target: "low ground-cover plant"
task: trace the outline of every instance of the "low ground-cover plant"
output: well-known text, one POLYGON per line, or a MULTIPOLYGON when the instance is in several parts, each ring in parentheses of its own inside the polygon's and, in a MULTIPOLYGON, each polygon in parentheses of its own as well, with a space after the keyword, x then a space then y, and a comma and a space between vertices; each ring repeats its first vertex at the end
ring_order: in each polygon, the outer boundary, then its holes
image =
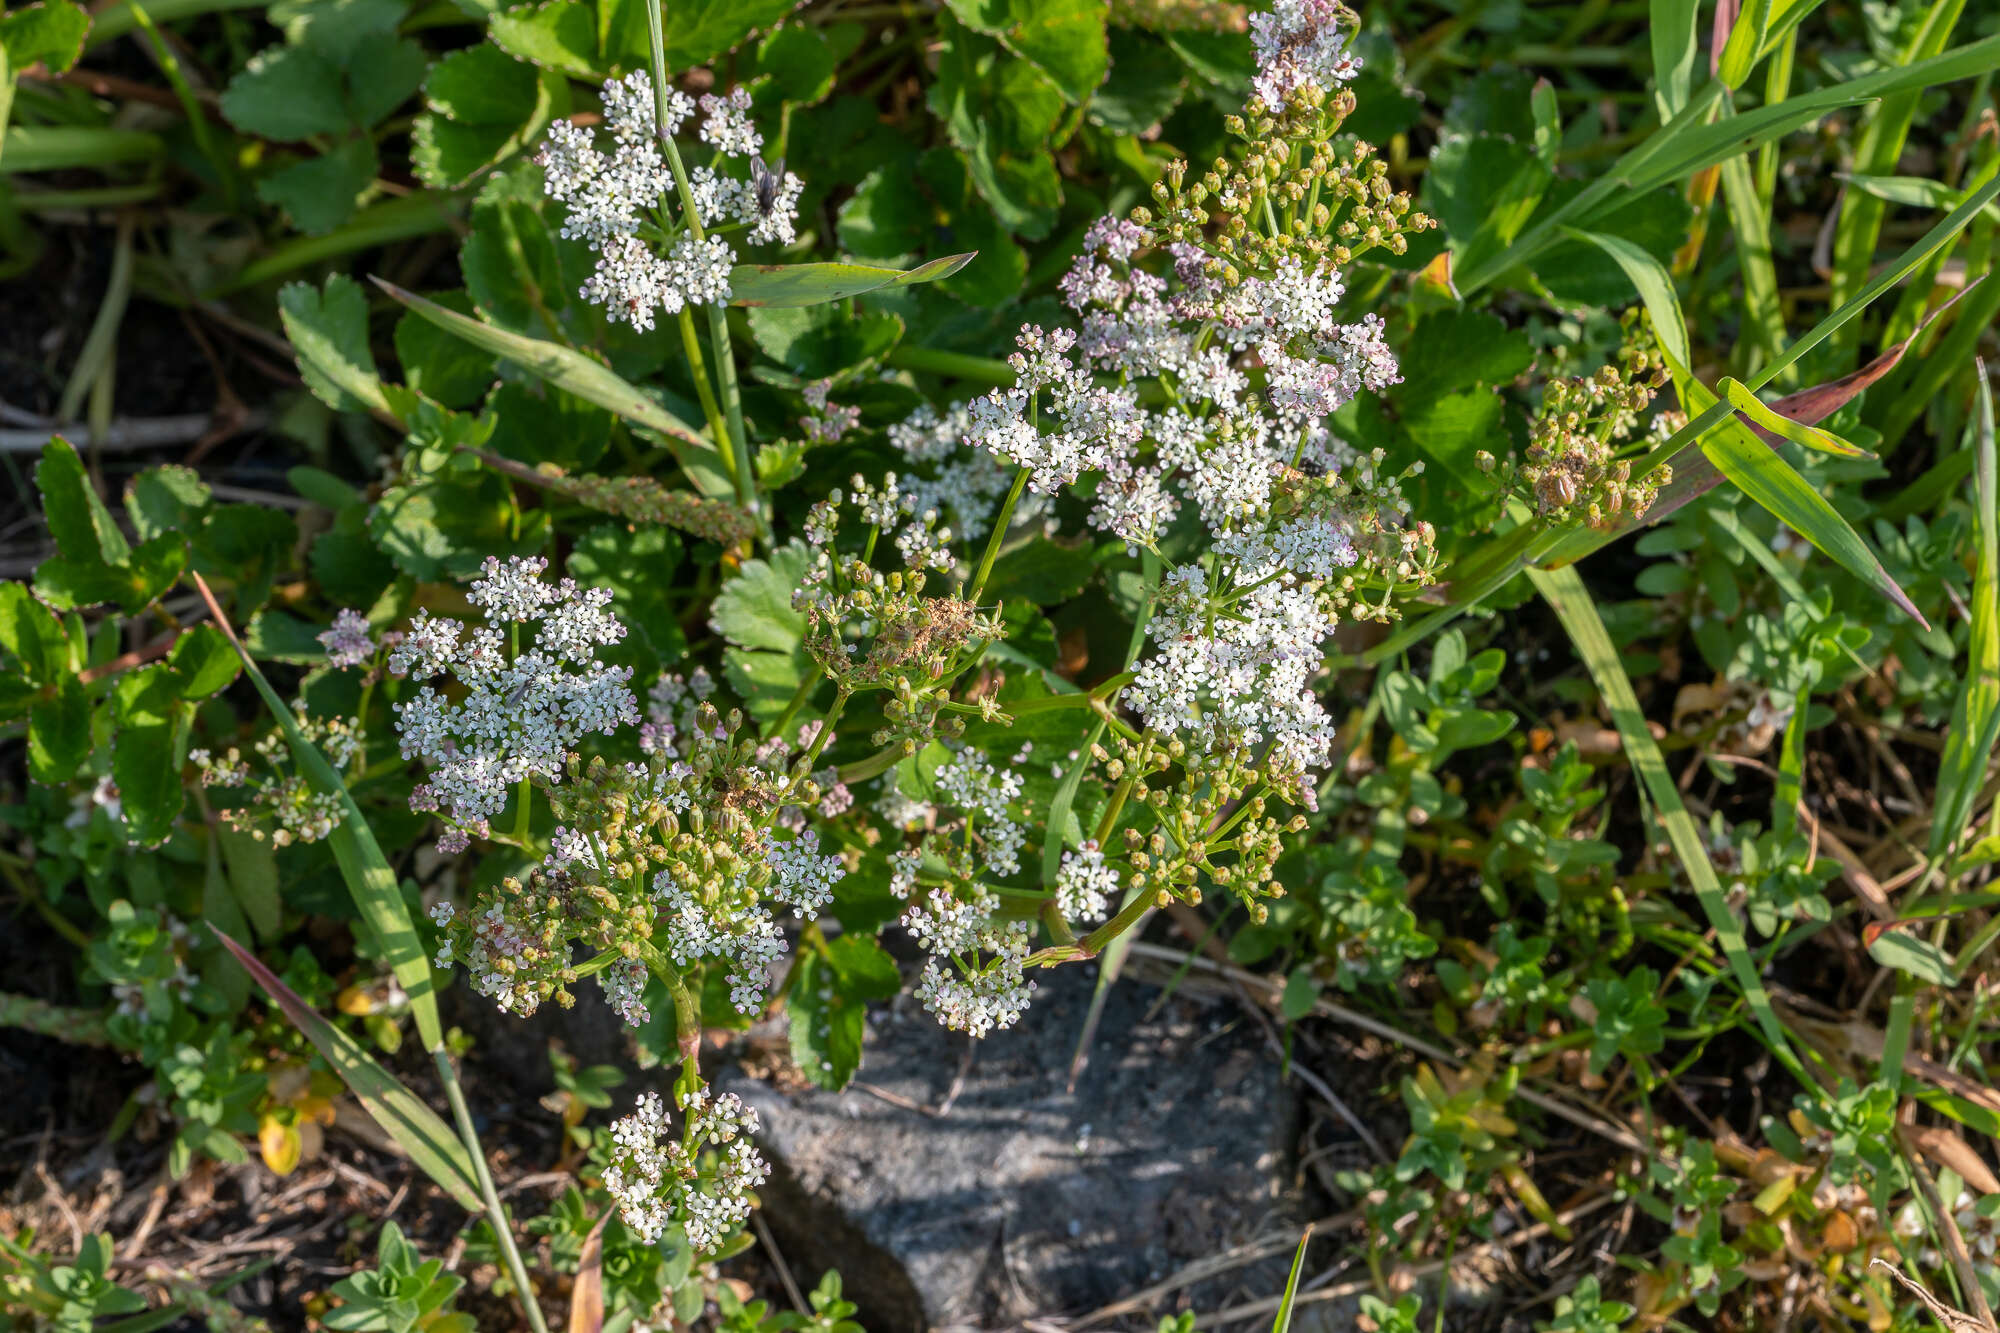
MULTIPOLYGON (((835 1280, 797 1317, 746 1304, 712 1265, 745 1247, 765 1170, 750 1110, 707 1086, 701 1037, 783 1006, 800 1074, 838 1088, 864 1060, 865 1007, 905 987, 944 1024, 976 1035, 1034 1020, 1036 974, 1125 948, 1160 913, 1276 974, 1285 1018, 1376 1011, 1425 1058, 1392 1078, 1410 1135, 1377 1165, 1327 1181, 1361 1203, 1374 1275, 1500 1237, 1520 1217, 1567 1237, 1578 1218, 1541 1159, 1564 1124, 1613 1147, 1604 1177, 1657 1226, 1631 1264, 1562 1295, 1552 1328, 1810 1312, 1885 1321, 1902 1294, 1870 1262, 1887 1257, 1978 1308, 1996 1179, 1950 1124, 1982 1131, 1978 997, 1957 990, 1992 937, 1983 894, 1995 607, 1991 397, 1970 356, 1988 319, 1995 146, 1972 133, 1948 185, 1891 176, 1914 106, 1966 77, 1988 95, 1996 37, 1949 44, 1960 10, 1945 3, 1794 93, 1792 57, 1811 4, 1718 17, 1707 79, 1698 78, 1695 6, 1655 5, 1650 124, 1612 140, 1558 88, 1484 71, 1449 99, 1415 191, 1397 61, 1438 63, 1451 35, 1404 54, 1321 0, 1235 16, 952 5, 901 30, 811 9, 709 71, 688 70, 779 15, 748 6, 722 45, 668 7, 555 2, 487 19, 488 37, 431 68, 409 152, 428 186, 471 193, 458 289, 419 295, 385 279, 400 377, 381 371, 366 287, 338 275, 276 298, 304 386, 380 456, 365 484, 295 468, 309 518, 223 501, 185 467, 138 472, 114 516, 76 449, 51 442, 35 474, 57 555, 0 592, 4 695, 29 766, 7 878, 49 928, 73 939, 97 1014, 14 1002, 9 1021, 116 1045, 154 1073, 130 1112, 183 1173, 199 1154, 292 1170, 351 1096, 478 1220, 469 1241, 536 1328, 554 1274, 587 1317, 836 1327, 849 1316, 835 1280), (499 1202, 435 996, 458 973, 473 992, 519 1015, 599 989, 644 1064, 677 1066, 670 1095, 566 1085, 579 1185, 522 1227, 499 1202), (1770 224, 1782 137, 1871 97, 1851 199, 1911 200, 1943 215, 1880 256, 1881 210, 1842 210, 1825 318, 1788 340, 1770 224), (1837 841, 1842 776, 1810 765, 1810 739, 1855 716, 1904 740, 1945 723, 1929 824, 1897 829, 1899 882, 1837 841), (851 65, 917 80, 937 141, 887 144, 835 88, 851 65), (1592 601, 1572 564, 1635 533, 1634 602, 1592 601), (1755 1116, 1681 1081, 1754 1058, 1780 1071, 1755 1116), (1745 304, 1725 322, 1700 256, 1717 189, 1745 304), (1870 979, 1835 1013, 1799 960, 1836 938, 1870 979), (388 1071, 412 1033, 435 1067, 437 1108, 388 1071), (295 947, 302 914, 348 919, 351 953, 295 947), (1632 684, 1682 681, 1656 737, 1632 684), (1933 457, 1894 455, 1935 396, 1933 457), (1560 626, 1589 674, 1544 674, 1560 626), (1963 269, 1948 315, 1926 303, 1949 257, 1963 269), (1066 159, 1029 152, 1061 125, 1066 159), (1885 355, 1857 370, 1865 323, 1885 355)), ((368 194, 393 110, 420 82, 402 6, 293 14, 220 101, 237 128, 312 149, 256 185, 292 217, 368 194), (283 79, 311 77, 348 119, 274 129, 283 79), (409 66, 404 82, 356 96, 355 70, 409 66)), ((385 1228, 376 1269, 338 1284, 318 1316, 334 1327, 449 1327, 457 1283, 385 1228)), ((87 1254, 65 1270, 16 1256, 23 1291, 109 1314, 122 1308, 87 1254)), ((1435 1315, 1406 1294, 1368 1308, 1385 1328, 1435 1315)))

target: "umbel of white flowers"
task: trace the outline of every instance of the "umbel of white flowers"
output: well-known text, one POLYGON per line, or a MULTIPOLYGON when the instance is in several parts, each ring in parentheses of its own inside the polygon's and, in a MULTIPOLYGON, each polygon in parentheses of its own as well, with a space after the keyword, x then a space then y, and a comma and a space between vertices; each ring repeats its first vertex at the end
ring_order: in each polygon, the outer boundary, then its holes
POLYGON ((584 299, 605 307, 610 318, 649 331, 660 313, 673 317, 686 307, 727 303, 736 252, 721 233, 740 232, 746 244, 790 244, 796 237, 797 204, 804 185, 794 173, 766 168, 759 157, 763 140, 749 117, 751 98, 744 88, 702 96, 698 104, 676 89, 666 91, 666 133, 670 138, 699 113, 699 138, 726 161, 749 161, 747 179, 704 165, 691 169, 687 200, 680 199, 670 164, 663 155, 651 76, 642 71, 606 83, 601 93, 604 124, 613 140, 608 151, 599 150, 594 132, 567 120, 555 122, 535 160, 543 167, 545 194, 567 207, 561 235, 586 241, 598 254, 595 270, 580 292, 584 299), (690 202, 696 217, 685 215, 690 202))

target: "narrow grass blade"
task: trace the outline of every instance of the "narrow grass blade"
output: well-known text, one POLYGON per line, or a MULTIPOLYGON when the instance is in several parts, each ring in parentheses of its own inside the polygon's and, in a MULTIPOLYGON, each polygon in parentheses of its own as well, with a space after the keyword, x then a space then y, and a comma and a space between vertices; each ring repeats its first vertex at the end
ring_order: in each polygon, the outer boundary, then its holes
MULTIPOLYGON (((1672 121, 1623 156, 1606 174, 1558 208, 1533 223, 1509 248, 1474 268, 1462 268, 1455 277, 1460 294, 1467 297, 1516 266, 1526 264, 1561 238, 1562 227, 1587 227, 1593 219, 1626 202, 1634 190, 1642 192, 1681 179, 1773 141, 1832 112, 1900 92, 1912 91, 1985 73, 2000 65, 2000 34, 1910 65, 1881 71, 1709 124, 1706 118, 1723 96, 1724 86, 1719 80, 1704 86, 1672 121)), ((1787 13, 1785 31, 1796 17, 1787 13)))
POLYGON ((501 356, 564 390, 662 436, 699 491, 714 498, 732 498, 736 491, 713 445, 692 427, 614 371, 571 347, 508 332, 443 307, 377 276, 371 280, 391 297, 431 323, 488 352, 501 356))
POLYGON ((1996 514, 1996 467, 1995 414, 1992 387, 1983 361, 1977 361, 1977 404, 1972 428, 1975 432, 1975 502, 1979 543, 1971 610, 1971 631, 1966 674, 1957 698, 1941 761, 1928 852, 1934 865, 1948 859, 1969 818, 1976 793, 1983 783, 2000 730, 2000 514, 1996 514))
MULTIPOLYGON (((293 237, 245 266, 204 296, 212 298, 243 290, 323 262, 408 239, 450 230, 456 223, 463 206, 459 200, 432 190, 385 200, 362 208, 350 221, 326 235, 293 237)), ((160 21, 158 2, 148 10, 160 21)))
POLYGON ((1731 482, 1813 545, 1881 593, 1927 630, 1927 621, 1860 536, 1832 506, 1791 464, 1735 422, 1701 441, 1702 454, 1731 482))
POLYGON ((1687 810, 1637 700, 1631 681, 1589 594, 1574 568, 1551 571, 1529 569, 1529 578, 1558 615, 1610 711, 1629 760, 1656 809, 1675 852, 1695 891, 1758 1025, 1775 1056, 1806 1086, 1810 1085, 1765 989, 1757 964, 1710 861, 1702 834, 1687 810))
POLYGON ((236 649, 247 674, 284 734, 297 770, 311 787, 340 801, 343 818, 326 839, 357 908, 382 947, 393 972, 407 996, 425 1049, 441 1049, 443 1038, 431 968, 408 913, 395 876, 367 822, 338 774, 317 747, 300 731, 296 719, 248 653, 210 589, 199 574, 189 574, 219 627, 236 649))
POLYGON ((1735 157, 1721 165, 1721 182, 1725 209, 1735 240, 1739 268, 1743 283, 1743 323, 1755 351, 1764 360, 1777 356, 1784 342, 1784 321, 1775 268, 1769 221, 1769 201, 1759 194, 1748 158, 1735 157))
POLYGON ((1653 254, 1625 238, 1564 227, 1564 233, 1574 239, 1590 243, 1603 251, 1617 263, 1634 285, 1653 324, 1656 336, 1678 365, 1692 364, 1689 337, 1672 278, 1664 265, 1653 254))
POLYGON ((1305 1256, 1314 1228, 1309 1224, 1302 1235, 1291 1267, 1283 1297, 1273 1323, 1273 1333, 1288 1333, 1293 1316, 1305 1256))
POLYGON ((165 141, 151 132, 92 126, 9 126, 0 139, 0 173, 42 172, 74 168, 93 168, 160 159, 165 155, 165 141))
POLYGON ((951 276, 975 257, 975 251, 934 259, 909 270, 833 262, 781 265, 744 265, 731 269, 731 305, 753 307, 804 307, 822 304, 876 291, 932 282, 951 276))
MULTIPOLYGON (((1836 304, 1863 285, 1870 270, 1888 206, 1884 200, 1866 192, 1850 189, 1844 194, 1835 226, 1831 283, 1832 298, 1836 304)), ((1919 104, 1922 88, 1901 88, 1884 95, 1865 115, 1855 148, 1854 171, 1862 175, 1879 176, 1893 173, 1903 153, 1919 104)), ((1907 69, 1940 54, 1964 11, 1966 0, 1937 0, 1925 11, 1922 23, 1902 53, 1899 63, 1907 69)), ((1836 340, 1836 347, 1852 348, 1858 330, 1851 330, 1836 340)), ((1998 58, 1988 63, 1988 70, 2000 65, 1998 58)))
POLYGON ((1655 85, 1654 95, 1662 123, 1667 123, 1686 105, 1690 95, 1698 43, 1699 0, 1651 0, 1649 30, 1655 85))
POLYGON ((456 1133, 408 1087, 387 1071, 349 1037, 317 1013, 248 950, 226 934, 214 932, 222 944, 338 1073, 366 1111, 431 1179, 471 1212, 483 1209, 470 1154, 456 1133))
POLYGON ((1772 435, 1814 450, 1845 458, 1873 458, 1872 454, 1833 433, 1799 421, 1772 409, 1737 379, 1725 377, 1718 382, 1724 396, 1735 410, 1768 439, 1772 435))

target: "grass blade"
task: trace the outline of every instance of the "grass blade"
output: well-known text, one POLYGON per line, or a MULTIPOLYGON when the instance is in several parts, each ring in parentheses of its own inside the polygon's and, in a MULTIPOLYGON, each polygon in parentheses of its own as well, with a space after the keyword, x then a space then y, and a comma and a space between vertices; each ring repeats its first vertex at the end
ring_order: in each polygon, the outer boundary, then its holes
POLYGON ((1836 435, 1773 410, 1737 379, 1725 377, 1718 382, 1726 400, 1768 440, 1773 435, 1804 447, 1844 458, 1873 458, 1872 454, 1836 435))
POLYGON ((427 1050, 441 1050, 443 1039, 430 962, 413 927, 395 876, 369 826, 346 787, 319 749, 302 734, 292 713, 248 653, 204 579, 198 574, 189 574, 220 628, 238 653, 247 674, 283 732, 299 774, 317 791, 334 796, 342 805, 342 820, 326 838, 357 909, 380 943, 398 981, 409 998, 421 1040, 427 1050))
POLYGON ((456 1133, 410 1089, 380 1065, 352 1039, 312 1009, 252 953, 222 931, 215 931, 216 937, 334 1069, 369 1114, 434 1182, 471 1212, 483 1209, 470 1154, 456 1133))
POLYGON ((1692 361, 1688 332, 1671 275, 1656 257, 1638 245, 1621 237, 1564 227, 1564 235, 1596 246, 1612 258, 1632 281, 1653 324, 1656 336, 1677 365, 1690 365, 1692 361))
POLYGON ((1973 589, 1968 667, 1955 706, 1941 761, 1928 852, 1934 865, 1948 859, 1967 821, 2000 734, 2000 514, 1996 514, 1995 412, 1991 385, 1983 361, 1977 361, 1977 406, 1972 428, 1976 432, 1974 470, 1979 559, 1973 589))
POLYGON ((1655 83, 1654 95, 1662 123, 1667 123, 1686 105, 1692 90, 1693 73, 1698 46, 1699 0, 1651 0, 1649 31, 1655 83))
POLYGON ((1652 802, 1762 1032, 1773 1053, 1803 1084, 1810 1085, 1761 980, 1760 971, 1709 859, 1703 835, 1688 812, 1644 716, 1627 673, 1590 596, 1573 567, 1554 571, 1528 570, 1529 578, 1559 617, 1611 713, 1628 758, 1652 802))
MULTIPOLYGON (((1832 299, 1837 303, 1865 282, 1887 212, 1887 202, 1871 193, 1850 189, 1843 194, 1834 235, 1834 270, 1831 276, 1832 299)), ((1912 88, 1889 93, 1866 114, 1855 149, 1854 172, 1868 176, 1887 176, 1895 171, 1917 111, 1921 90, 1912 88)), ((1926 11, 1923 22, 1902 55, 1902 66, 1909 67, 1936 56, 1944 48, 1965 7, 1965 0, 1939 0, 1926 11)), ((1834 344, 1845 352, 1851 352, 1858 330, 1850 330, 1834 344)))
MULTIPOLYGON (((1878 72, 1710 124, 1705 119, 1724 94, 1720 80, 1707 84, 1671 122, 1623 156, 1603 177, 1532 225, 1500 255, 1457 273, 1456 284, 1461 296, 1468 296, 1516 266, 1527 263, 1558 241, 1565 226, 1587 227, 1592 219, 1628 202, 1630 192, 1647 190, 1685 177, 1771 142, 1834 111, 1900 92, 1920 90, 1934 84, 1978 76, 2000 65, 2000 34, 1910 65, 1878 72)), ((1863 290, 1870 299, 1880 288, 1879 279, 1863 290)))
POLYGON ((562 389, 662 436, 698 490, 713 498, 734 498, 735 489, 713 445, 692 427, 614 371, 571 347, 508 332, 445 308, 376 276, 370 279, 387 294, 429 322, 486 351, 501 356, 562 389))
POLYGON ((1288 1333, 1293 1316, 1304 1259, 1313 1231, 1313 1225, 1308 1225, 1302 1235, 1290 1271, 1283 1296, 1273 1324, 1273 1333, 1288 1333))

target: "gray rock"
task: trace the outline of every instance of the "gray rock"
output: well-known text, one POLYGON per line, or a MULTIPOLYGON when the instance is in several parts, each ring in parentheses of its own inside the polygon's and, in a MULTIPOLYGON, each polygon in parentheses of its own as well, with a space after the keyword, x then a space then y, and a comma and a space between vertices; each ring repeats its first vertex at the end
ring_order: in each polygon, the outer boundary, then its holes
MULTIPOLYGON (((1302 1219, 1291 1186, 1299 1107, 1255 1025, 1236 1006, 1175 999, 1148 1020, 1158 990, 1127 979, 1113 988, 1085 1070, 1072 1093, 1064 1086, 1095 984, 1095 968, 1074 966, 1043 974, 1035 1003, 1016 1027, 978 1042, 966 1064, 967 1038, 947 1032, 906 997, 876 1017, 858 1083, 839 1093, 782 1091, 736 1072, 721 1081, 758 1109, 775 1177, 764 1190, 764 1217, 792 1269, 810 1281, 824 1268, 838 1268, 873 1331, 1005 1328, 1035 1316, 1074 1315, 1096 1309, 1266 1229, 1302 1219), (964 1070, 947 1114, 936 1114, 964 1070)), ((1269 1294, 1283 1287, 1285 1257, 1273 1264, 1231 1273, 1228 1285, 1269 1294)))

